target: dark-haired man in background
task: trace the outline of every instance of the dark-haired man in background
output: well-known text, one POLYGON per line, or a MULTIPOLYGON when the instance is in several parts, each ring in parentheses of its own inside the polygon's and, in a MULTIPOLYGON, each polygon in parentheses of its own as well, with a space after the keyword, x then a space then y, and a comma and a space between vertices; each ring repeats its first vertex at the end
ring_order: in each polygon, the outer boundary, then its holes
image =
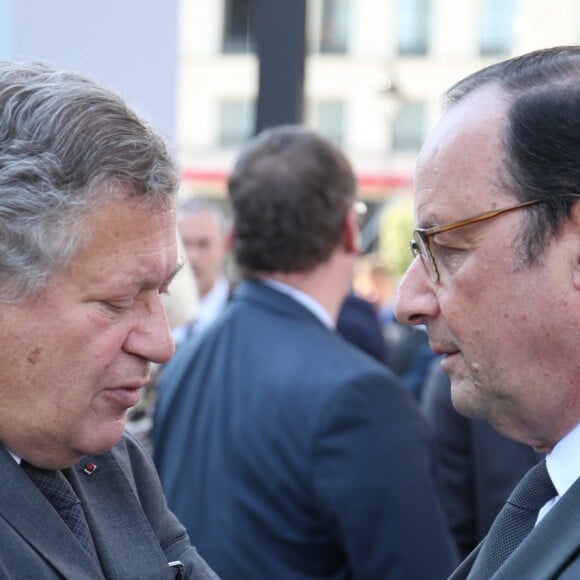
POLYGON ((367 580, 445 578, 454 567, 455 551, 435 485, 429 435, 412 396, 385 367, 342 339, 334 329, 339 309, 351 286, 354 263, 359 251, 359 229, 354 208, 356 180, 348 160, 336 147, 316 134, 297 127, 281 127, 259 134, 242 152, 229 179, 229 193, 234 219, 234 245, 238 268, 243 278, 225 311, 201 341, 185 343, 168 366, 161 381, 154 431, 155 458, 170 505, 184 522, 199 549, 224 580, 363 578, 367 580))

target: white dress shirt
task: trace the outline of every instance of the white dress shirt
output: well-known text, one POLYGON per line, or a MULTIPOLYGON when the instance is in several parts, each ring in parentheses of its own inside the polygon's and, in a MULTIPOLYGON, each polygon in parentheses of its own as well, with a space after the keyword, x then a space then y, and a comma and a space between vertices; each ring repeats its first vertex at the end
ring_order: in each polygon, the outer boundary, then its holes
POLYGON ((212 288, 205 296, 199 299, 197 306, 197 312, 194 322, 179 326, 173 330, 173 336, 176 346, 180 345, 191 335, 200 333, 214 322, 225 307, 229 299, 230 291, 230 286, 227 278, 222 275, 217 279, 212 288))
POLYGON ((229 299, 230 289, 229 283, 226 277, 222 275, 217 279, 212 288, 205 296, 199 299, 198 310, 194 332, 197 333, 201 332, 214 322, 225 307, 229 299))
POLYGON ((302 305, 315 315, 328 329, 335 329, 336 326, 331 316, 320 303, 307 294, 293 287, 276 280, 269 278, 265 278, 260 280, 265 284, 289 296, 302 305))
POLYGON ((546 514, 568 490, 580 476, 580 422, 564 438, 560 440, 546 458, 547 469, 553 484, 559 494, 540 509, 536 523, 540 521, 546 514))

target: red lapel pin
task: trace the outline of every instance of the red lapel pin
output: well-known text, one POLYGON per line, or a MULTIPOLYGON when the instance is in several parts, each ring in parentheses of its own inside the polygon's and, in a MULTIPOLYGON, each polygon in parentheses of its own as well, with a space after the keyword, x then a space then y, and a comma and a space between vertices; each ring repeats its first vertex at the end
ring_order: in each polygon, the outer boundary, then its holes
POLYGON ((93 463, 90 463, 86 464, 83 470, 87 475, 91 475, 97 470, 97 466, 93 463))

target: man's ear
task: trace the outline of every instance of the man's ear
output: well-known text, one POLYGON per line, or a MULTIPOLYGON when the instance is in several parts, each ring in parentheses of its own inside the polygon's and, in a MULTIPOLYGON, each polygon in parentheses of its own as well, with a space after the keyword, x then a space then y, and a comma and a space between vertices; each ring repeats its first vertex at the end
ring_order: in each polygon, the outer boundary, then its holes
POLYGON ((575 244, 574 249, 575 253, 573 267, 572 278, 574 286, 580 292, 580 202, 576 202, 573 206, 571 212, 571 220, 574 226, 575 238, 575 244))
POLYGON ((226 252, 233 252, 234 250, 235 238, 235 232, 233 227, 230 227, 224 237, 224 244, 226 252))
POLYGON ((360 229, 358 223, 358 218, 357 214, 353 208, 349 208, 346 214, 344 222, 343 239, 343 246, 346 253, 359 255, 361 248, 361 242, 360 229))

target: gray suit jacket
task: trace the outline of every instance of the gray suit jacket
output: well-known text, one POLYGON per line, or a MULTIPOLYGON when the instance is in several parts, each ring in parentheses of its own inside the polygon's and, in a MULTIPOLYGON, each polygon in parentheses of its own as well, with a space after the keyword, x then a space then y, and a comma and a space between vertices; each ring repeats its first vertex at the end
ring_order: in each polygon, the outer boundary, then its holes
POLYGON ((71 468, 70 479, 83 505, 101 563, 102 571, 97 570, 74 536, 42 494, 4 448, 0 447, 0 577, 13 580, 34 578, 51 579, 153 579, 174 578, 175 574, 167 562, 181 560, 185 566, 185 577, 201 580, 217 578, 191 545, 184 528, 167 508, 155 470, 149 458, 139 444, 127 434, 112 451, 101 456, 89 456, 71 468), (92 475, 85 474, 84 468, 90 462, 98 467, 92 475))
MULTIPOLYGON (((572 487, 568 490, 494 575, 493 580, 532 579, 537 580, 577 580, 580 576, 580 477, 572 487)), ((481 542, 452 575, 449 580, 461 580, 467 578, 483 542, 481 542)))

